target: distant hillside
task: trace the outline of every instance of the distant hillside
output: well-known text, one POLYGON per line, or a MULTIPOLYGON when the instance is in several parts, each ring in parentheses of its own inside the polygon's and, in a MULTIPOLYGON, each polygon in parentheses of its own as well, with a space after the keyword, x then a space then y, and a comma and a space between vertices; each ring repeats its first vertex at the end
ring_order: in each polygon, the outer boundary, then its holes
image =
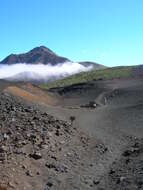
POLYGON ((20 54, 12 54, 7 57, 2 61, 0 63, 0 70, 2 71, 0 74, 0 78, 5 79, 11 81, 20 81, 40 83, 45 83, 58 80, 58 79, 62 79, 68 76, 70 76, 76 73, 86 72, 90 70, 97 70, 106 68, 105 66, 92 62, 73 62, 67 58, 59 56, 54 52, 48 48, 44 46, 40 46, 33 49, 26 53, 20 54), (45 65, 40 65, 38 64, 43 64, 45 65), (1 74, 1 73, 5 73, 6 74, 1 74))
POLYGON ((98 70, 98 69, 102 69, 107 68, 103 65, 99 64, 95 62, 84 61, 86 62, 77 62, 80 64, 86 67, 92 66, 94 70, 95 69, 98 70))
MULTIPOLYGON (((68 62, 73 62, 67 58, 57 55, 57 54, 48 48, 44 46, 40 46, 33 49, 26 53, 18 54, 12 54, 10 55, 0 62, 0 64, 5 64, 9 65, 19 63, 35 64, 39 64, 39 63, 47 65, 47 64, 56 65, 56 64, 68 62)), ((78 63, 86 67, 91 66, 94 68, 92 69, 101 69, 106 67, 104 66, 93 62, 89 62, 88 61, 84 62, 80 62, 78 63)))
POLYGON ((54 82, 47 84, 40 85, 42 86, 40 87, 47 89, 51 88, 62 87, 75 84, 87 82, 94 80, 105 80, 119 78, 123 78, 134 77, 135 75, 135 71, 138 70, 139 67, 137 66, 131 66, 129 67, 117 67, 109 68, 98 70, 93 70, 88 72, 78 73, 80 74, 73 75, 64 79, 58 80, 54 82))
POLYGON ((56 65, 58 63, 69 62, 70 60, 64 57, 59 56, 51 50, 48 48, 44 46, 39 46, 41 47, 37 47, 26 53, 20 54, 12 54, 10 55, 0 62, 0 64, 8 64, 21 63, 38 64, 40 63, 45 64, 49 64, 56 65))

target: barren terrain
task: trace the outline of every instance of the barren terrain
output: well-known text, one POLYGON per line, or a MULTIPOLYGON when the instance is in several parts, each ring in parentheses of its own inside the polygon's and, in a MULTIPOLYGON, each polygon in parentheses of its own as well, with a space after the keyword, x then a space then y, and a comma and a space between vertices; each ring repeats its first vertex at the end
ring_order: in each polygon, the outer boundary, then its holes
POLYGON ((142 125, 143 121, 143 79, 140 77, 137 78, 104 80, 99 80, 77 84, 65 87, 50 89, 48 92, 30 84, 22 83, 11 83, 0 80, 0 129, 1 127, 0 146, 0 180, 1 186, 8 189, 31 190, 94 190, 113 190, 111 189, 130 190, 143 189, 143 170, 142 166, 143 144, 143 129, 142 125))

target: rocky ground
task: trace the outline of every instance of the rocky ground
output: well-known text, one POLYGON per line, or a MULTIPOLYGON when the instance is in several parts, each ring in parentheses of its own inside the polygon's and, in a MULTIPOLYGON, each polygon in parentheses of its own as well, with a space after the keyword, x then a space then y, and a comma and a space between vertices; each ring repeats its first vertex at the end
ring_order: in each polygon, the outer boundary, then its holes
POLYGON ((114 161, 112 165, 106 175, 102 179, 98 185, 98 189, 104 190, 102 189, 125 190, 139 190, 143 189, 143 139, 138 139, 134 138, 136 139, 131 139, 130 145, 124 150, 120 158, 114 161))
POLYGON ((2 187, 6 187, 9 189, 30 189, 41 189, 45 190, 52 189, 66 189, 71 186, 79 187, 80 186, 85 188, 85 183, 87 187, 94 185, 93 180, 95 179, 90 179, 90 184, 88 184, 89 179, 88 172, 90 171, 86 171, 87 164, 92 166, 92 163, 87 162, 89 156, 96 157, 96 158, 100 155, 105 153, 107 149, 102 143, 97 145, 95 139, 90 138, 83 133, 78 131, 71 123, 57 119, 45 112, 42 113, 41 111, 25 104, 19 99, 12 96, 6 93, 0 93, 0 127, 1 131, 0 138, 0 182, 2 187), (90 149, 94 150, 91 156, 90 149), (75 179, 75 174, 79 178, 75 179), (82 171, 83 176, 80 175, 82 171))
MULTIPOLYGON (((71 88, 70 92, 62 88, 63 92, 58 102, 58 106, 48 106, 42 98, 41 104, 32 100, 32 104, 27 97, 18 94, 10 93, 9 86, 13 89, 13 84, 0 81, 0 131, 0 190, 7 190, 11 189, 20 190, 110 190, 138 190, 143 189, 143 130, 142 126, 143 118, 143 80, 132 80, 124 81, 120 80, 114 81, 93 81, 92 84, 86 84, 82 87, 71 88)), ((26 86, 23 88, 32 95, 36 92, 34 87, 26 86)), ((45 97, 46 92, 39 92, 45 97)), ((21 84, 14 84, 19 88, 21 84)), ((53 98, 58 97, 57 93, 53 98)))
MULTIPOLYGON (((36 110, 29 106, 24 105, 13 97, 5 93, 0 95, 0 126, 1 130, 0 141, 1 141, 0 148, 0 167, 1 171, 0 176, 1 182, 2 184, 6 183, 11 188, 15 188, 16 186, 20 186, 19 189, 28 189, 30 185, 25 181, 22 185, 19 178, 39 176, 41 175, 41 167, 38 167, 38 164, 43 164, 47 167, 45 162, 49 159, 49 154, 53 159, 57 159, 57 153, 62 147, 62 145, 67 144, 70 139, 75 131, 72 127, 70 123, 65 122, 58 120, 51 116, 46 113, 41 113, 40 111, 36 110)), ((61 165, 58 170, 66 169, 66 165, 65 167, 61 165)), ((31 189, 34 189, 35 184, 31 189)))

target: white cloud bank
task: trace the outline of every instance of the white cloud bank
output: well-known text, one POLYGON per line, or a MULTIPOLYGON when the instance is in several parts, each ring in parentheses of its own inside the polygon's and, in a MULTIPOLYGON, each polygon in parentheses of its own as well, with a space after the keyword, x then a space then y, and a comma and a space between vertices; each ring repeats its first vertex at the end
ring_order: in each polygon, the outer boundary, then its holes
POLYGON ((53 80, 58 79, 78 73, 88 71, 92 69, 92 66, 86 67, 78 63, 66 62, 65 63, 56 65, 54 66, 50 65, 36 64, 21 64, 21 63, 10 65, 3 65, 5 64, 0 65, 0 79, 5 79, 13 81, 34 81, 41 82, 39 81, 45 82, 53 80))

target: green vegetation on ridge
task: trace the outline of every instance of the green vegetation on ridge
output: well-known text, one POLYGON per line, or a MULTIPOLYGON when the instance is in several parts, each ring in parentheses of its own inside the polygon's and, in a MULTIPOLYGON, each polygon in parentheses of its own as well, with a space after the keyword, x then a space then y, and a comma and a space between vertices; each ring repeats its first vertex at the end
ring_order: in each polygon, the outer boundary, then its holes
POLYGON ((110 68, 99 70, 93 70, 88 72, 84 72, 74 75, 71 76, 60 80, 55 81, 51 83, 41 85, 42 88, 46 89, 58 87, 62 87, 75 84, 80 83, 86 82, 94 80, 103 79, 105 80, 119 78, 127 78, 133 76, 133 72, 131 71, 137 66, 129 66, 127 67, 116 67, 110 68))

